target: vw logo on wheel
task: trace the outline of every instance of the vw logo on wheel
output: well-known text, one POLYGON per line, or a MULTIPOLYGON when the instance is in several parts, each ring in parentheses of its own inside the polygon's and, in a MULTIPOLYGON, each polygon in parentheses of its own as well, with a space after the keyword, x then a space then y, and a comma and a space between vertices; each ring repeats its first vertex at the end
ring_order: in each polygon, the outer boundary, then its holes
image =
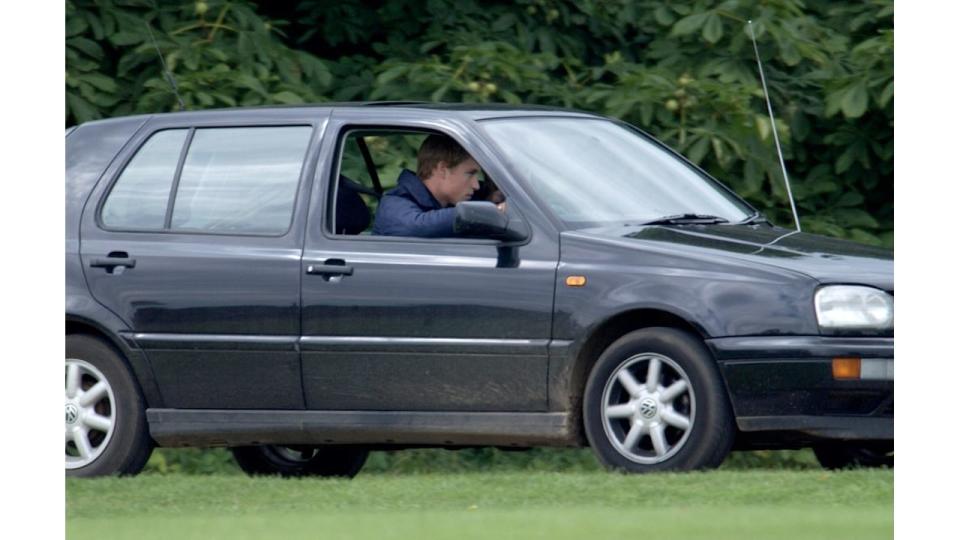
POLYGON ((651 398, 645 398, 640 402, 639 407, 639 411, 642 416, 647 419, 653 418, 657 412, 657 404, 655 400, 651 398))
POLYGON ((79 410, 76 405, 72 404, 67 404, 65 408, 65 420, 67 424, 75 424, 79 417, 79 410))

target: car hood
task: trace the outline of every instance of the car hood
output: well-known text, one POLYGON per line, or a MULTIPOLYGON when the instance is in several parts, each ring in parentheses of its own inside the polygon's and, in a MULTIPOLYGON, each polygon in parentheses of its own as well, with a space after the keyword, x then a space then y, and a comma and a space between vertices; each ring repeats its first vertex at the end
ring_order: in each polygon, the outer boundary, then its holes
POLYGON ((621 226, 586 229, 570 233, 585 239, 612 240, 624 247, 665 249, 679 255, 695 253, 699 255, 720 257, 727 261, 734 260, 747 264, 772 266, 804 274, 822 283, 864 284, 890 291, 894 289, 892 251, 837 239, 764 225, 658 225, 654 226, 621 226))

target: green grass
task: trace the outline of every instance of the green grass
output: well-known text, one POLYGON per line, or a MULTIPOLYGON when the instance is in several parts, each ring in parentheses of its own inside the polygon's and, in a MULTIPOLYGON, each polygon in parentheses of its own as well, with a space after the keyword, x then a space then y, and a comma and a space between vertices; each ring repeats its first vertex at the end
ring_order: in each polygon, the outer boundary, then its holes
POLYGON ((703 539, 748 538, 891 538, 893 533, 893 471, 866 470, 831 472, 811 470, 725 470, 702 473, 632 476, 602 472, 489 472, 391 475, 362 473, 354 480, 252 478, 236 475, 145 474, 135 478, 67 479, 67 538, 171 538, 182 540, 197 538, 544 538, 593 538, 603 535, 703 539))

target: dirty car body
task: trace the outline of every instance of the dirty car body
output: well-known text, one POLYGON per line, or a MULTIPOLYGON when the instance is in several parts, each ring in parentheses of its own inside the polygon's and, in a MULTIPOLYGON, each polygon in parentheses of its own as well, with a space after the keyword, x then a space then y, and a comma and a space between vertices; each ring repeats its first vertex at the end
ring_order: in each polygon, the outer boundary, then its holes
POLYGON ((818 448, 824 455, 868 448, 893 451, 893 260, 890 251, 775 227, 731 191, 651 137, 616 121, 581 112, 545 108, 408 104, 347 104, 158 114, 85 123, 67 133, 66 185, 67 472, 84 475, 136 473, 154 446, 231 446, 247 472, 354 475, 371 448, 499 446, 592 446, 606 466, 637 472, 717 466, 731 448, 818 448), (347 136, 357 133, 375 151, 376 133, 445 133, 463 146, 507 197, 506 234, 430 239, 340 233, 337 213, 347 136), (204 203, 208 186, 227 191, 223 173, 243 176, 264 208, 225 212, 233 191, 204 203), (600 174, 577 163, 635 152, 636 157, 600 174), (632 215, 659 181, 680 187, 632 215), (631 172, 655 158, 642 190, 630 194, 631 172), (659 221, 673 206, 699 214, 659 221), (701 216, 700 194, 722 215, 701 216), (155 200, 155 219, 125 208, 143 208, 155 200), (284 176, 285 183, 257 185, 259 178, 284 176), (552 141, 555 132, 574 132, 567 141, 552 141), (151 178, 171 178, 157 190, 151 178), (858 320, 861 307, 876 319, 858 320))

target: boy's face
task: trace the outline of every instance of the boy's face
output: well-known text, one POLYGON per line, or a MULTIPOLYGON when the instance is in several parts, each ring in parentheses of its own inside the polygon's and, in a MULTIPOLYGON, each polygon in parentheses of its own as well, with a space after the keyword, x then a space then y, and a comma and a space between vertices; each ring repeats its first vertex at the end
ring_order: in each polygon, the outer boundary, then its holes
POLYGON ((435 170, 434 176, 438 177, 438 193, 434 194, 439 202, 445 206, 453 206, 460 202, 470 200, 474 192, 479 189, 479 178, 480 168, 477 162, 470 157, 452 168, 441 162, 435 170))

